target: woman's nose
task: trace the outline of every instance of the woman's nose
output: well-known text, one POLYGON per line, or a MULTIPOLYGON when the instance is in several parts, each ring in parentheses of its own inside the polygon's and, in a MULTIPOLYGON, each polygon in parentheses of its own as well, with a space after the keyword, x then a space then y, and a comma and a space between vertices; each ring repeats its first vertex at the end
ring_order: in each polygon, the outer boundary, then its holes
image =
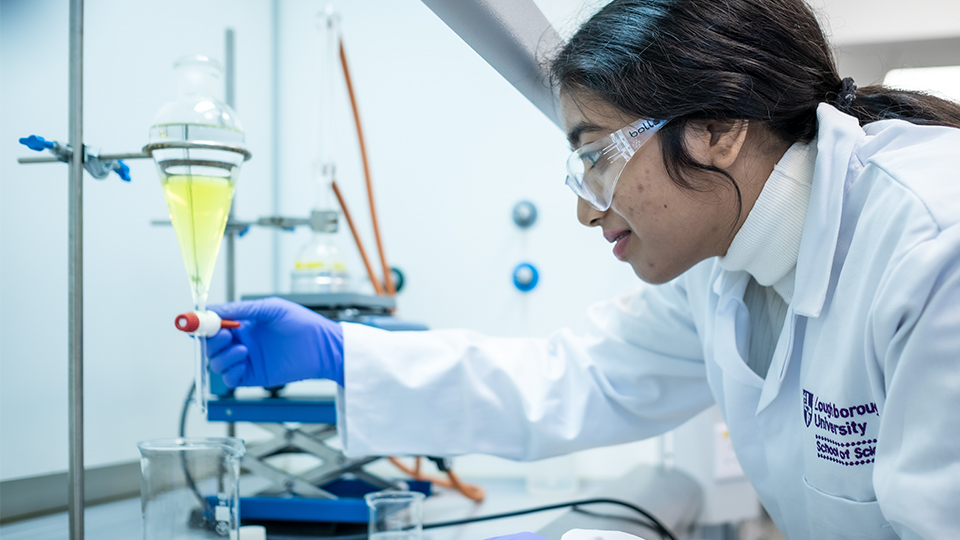
POLYGON ((605 212, 596 209, 582 198, 578 198, 577 215, 579 222, 585 226, 590 227, 600 226, 600 219, 604 216, 605 212))

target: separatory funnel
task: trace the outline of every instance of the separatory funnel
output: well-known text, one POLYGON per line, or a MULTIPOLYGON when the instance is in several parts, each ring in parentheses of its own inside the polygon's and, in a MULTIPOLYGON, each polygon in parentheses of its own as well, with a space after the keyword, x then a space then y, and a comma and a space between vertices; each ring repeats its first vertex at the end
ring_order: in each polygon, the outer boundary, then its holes
MULTIPOLYGON (((150 130, 148 143, 143 150, 155 161, 189 281, 196 312, 205 313, 211 278, 228 218, 240 165, 252 156, 244 146, 244 134, 240 121, 233 109, 219 98, 223 88, 221 66, 203 55, 182 57, 174 64, 180 96, 160 109, 150 130)), ((205 336, 194 331, 195 343, 197 400, 202 414, 206 412, 207 360, 205 336)))

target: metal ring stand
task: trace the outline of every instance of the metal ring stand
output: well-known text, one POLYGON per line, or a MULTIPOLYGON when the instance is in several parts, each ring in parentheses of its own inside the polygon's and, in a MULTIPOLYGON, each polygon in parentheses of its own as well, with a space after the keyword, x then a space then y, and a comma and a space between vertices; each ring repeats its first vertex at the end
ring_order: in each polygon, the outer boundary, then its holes
MULTIPOLYGON (((249 160, 252 156, 251 152, 241 145, 210 141, 165 141, 161 142, 149 143, 143 147, 143 153, 148 157, 153 157, 153 151, 163 149, 189 149, 216 150, 232 152, 240 154, 244 156, 244 161, 249 160)), ((183 160, 187 162, 193 160, 183 160)))

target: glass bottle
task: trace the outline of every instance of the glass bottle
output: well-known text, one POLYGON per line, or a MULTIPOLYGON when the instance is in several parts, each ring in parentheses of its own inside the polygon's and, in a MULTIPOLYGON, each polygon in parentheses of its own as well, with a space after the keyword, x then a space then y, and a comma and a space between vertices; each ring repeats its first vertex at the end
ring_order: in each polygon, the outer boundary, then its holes
POLYGON ((336 233, 338 229, 338 213, 334 211, 313 211, 312 218, 313 234, 311 240, 302 248, 295 261, 294 269, 291 274, 291 290, 295 293, 339 293, 351 291, 351 283, 346 259, 340 247, 336 233))

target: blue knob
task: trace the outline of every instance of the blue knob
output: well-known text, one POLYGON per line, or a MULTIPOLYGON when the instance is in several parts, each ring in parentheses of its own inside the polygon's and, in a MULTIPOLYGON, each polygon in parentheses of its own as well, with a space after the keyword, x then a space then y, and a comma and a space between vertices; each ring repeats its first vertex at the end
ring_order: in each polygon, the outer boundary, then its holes
POLYGON ((115 170, 122 180, 129 182, 131 181, 130 171, 129 167, 121 160, 117 160, 115 167, 115 170))
POLYGON ((537 208, 531 201, 520 201, 514 206, 512 214, 513 220, 519 228, 524 229, 531 227, 537 221, 537 208))
POLYGON ((528 292, 535 288, 538 283, 539 278, 539 274, 536 267, 528 263, 521 263, 514 269, 513 276, 513 282, 517 289, 523 292, 528 292))
POLYGON ((53 148, 54 143, 50 141, 46 141, 43 137, 32 135, 28 137, 19 139, 19 143, 20 143, 35 151, 44 151, 42 150, 53 148))
POLYGON ((390 269, 396 292, 400 293, 405 283, 405 275, 399 268, 395 267, 391 267, 390 269))

